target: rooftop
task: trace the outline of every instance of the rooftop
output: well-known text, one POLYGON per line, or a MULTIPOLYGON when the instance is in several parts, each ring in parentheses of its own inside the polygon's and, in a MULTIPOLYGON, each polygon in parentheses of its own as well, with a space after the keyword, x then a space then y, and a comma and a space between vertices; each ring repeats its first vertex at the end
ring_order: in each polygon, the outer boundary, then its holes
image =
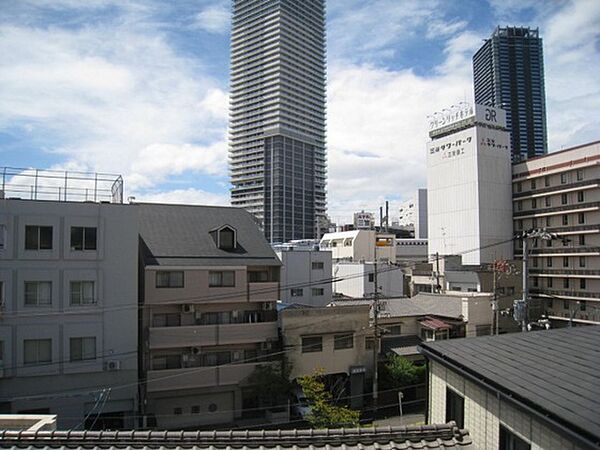
POLYGON ((179 431, 76 431, 34 432, 0 431, 0 447, 51 449, 77 448, 82 449, 119 449, 126 448, 147 449, 153 448, 170 449, 253 449, 302 450, 306 449, 349 450, 359 449, 363 450, 420 449, 473 449, 472 442, 467 431, 458 429, 453 422, 447 424, 437 425, 312 430, 206 431, 189 432, 179 431))
POLYGON ((550 426, 561 429, 573 440, 594 445, 600 444, 600 386, 598 379, 600 367, 600 326, 589 326, 493 336, 421 343, 420 351, 430 358, 458 372, 477 383, 536 415, 541 421, 550 422, 550 426))

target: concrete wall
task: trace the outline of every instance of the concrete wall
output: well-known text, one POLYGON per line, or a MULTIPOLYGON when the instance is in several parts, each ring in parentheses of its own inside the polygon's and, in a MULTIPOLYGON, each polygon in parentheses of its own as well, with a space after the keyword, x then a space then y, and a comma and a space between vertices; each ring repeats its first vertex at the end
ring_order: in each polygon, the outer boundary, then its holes
POLYGON ((298 303, 313 306, 324 306, 330 303, 332 294, 331 273, 332 275, 332 261, 331 252, 327 251, 295 251, 284 250, 276 252, 283 264, 281 271, 281 300, 285 303, 298 303), (292 295, 292 288, 295 294, 299 293, 298 289, 302 289, 302 296, 292 295), (323 267, 313 267, 313 263, 322 264, 323 267), (322 294, 314 289, 323 289, 322 294), (323 280, 328 280, 324 282, 318 283, 323 280))
MULTIPOLYGON (((340 262, 333 265, 333 278, 342 279, 333 283, 333 292, 356 298, 371 297, 374 292, 374 281, 370 281, 370 275, 374 275, 374 265, 371 263, 350 263, 340 262)), ((390 265, 378 264, 378 277, 379 293, 384 296, 398 297, 403 295, 403 274, 399 267, 390 265)))
MULTIPOLYGON (((87 414, 122 412, 130 417, 137 409, 137 329, 137 265, 138 231, 135 207, 127 205, 91 203, 42 201, 0 200, 0 222, 6 227, 6 246, 0 252, 0 279, 4 285, 5 300, 0 319, 0 338, 4 351, 0 398, 7 413, 37 410, 58 414, 58 428, 69 428, 81 422, 87 414), (47 306, 24 306, 24 282, 35 280, 52 282, 52 304, 47 306), (52 250, 25 251, 25 225, 45 225, 53 227, 52 250), (50 363, 24 364, 24 343, 25 339, 51 339, 52 359, 50 363), (97 227, 97 250, 75 251, 70 246, 70 226, 97 227), (70 337, 96 337, 96 358, 88 361, 70 362, 70 337), (70 305, 70 281, 93 281, 96 303, 84 306, 70 305), (112 388, 101 409, 98 402, 100 390, 112 388), (120 369, 112 371, 107 370, 108 361, 114 361, 120 369)), ((124 422, 126 427, 134 426, 130 418, 124 422)))
POLYGON ((427 212, 427 189, 418 189, 415 195, 415 239, 427 239, 428 235, 427 212))
POLYGON ((431 361, 429 367, 429 404, 428 419, 430 424, 446 422, 446 389, 449 388, 464 397, 464 427, 468 430, 476 448, 487 449, 499 449, 499 432, 501 424, 522 439, 530 443, 532 450, 559 450, 570 449, 575 450, 579 448, 531 415, 509 403, 500 399, 493 393, 468 380, 437 362, 431 361))

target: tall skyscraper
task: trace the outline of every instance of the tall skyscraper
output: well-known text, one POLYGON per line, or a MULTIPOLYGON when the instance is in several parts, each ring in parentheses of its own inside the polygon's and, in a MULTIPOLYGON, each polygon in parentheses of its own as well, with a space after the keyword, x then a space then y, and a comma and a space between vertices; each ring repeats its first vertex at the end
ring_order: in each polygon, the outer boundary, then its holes
POLYGON ((325 0, 234 0, 231 51, 230 148, 229 153, 232 205, 243 207, 252 212, 263 227, 266 238, 272 243, 298 239, 315 238, 319 226, 326 214, 325 93, 326 56, 325 51, 325 0))
POLYGON ((492 35, 476 53, 473 58, 474 85, 475 103, 505 109, 508 129, 511 134, 512 156, 513 161, 518 161, 547 153, 546 111, 545 102, 544 74, 542 40, 537 29, 515 27, 497 28, 492 35))

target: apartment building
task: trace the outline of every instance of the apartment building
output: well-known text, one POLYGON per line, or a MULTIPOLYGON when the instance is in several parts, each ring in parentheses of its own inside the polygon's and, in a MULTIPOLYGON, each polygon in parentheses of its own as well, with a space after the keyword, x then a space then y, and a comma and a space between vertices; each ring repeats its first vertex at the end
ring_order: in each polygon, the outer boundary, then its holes
MULTIPOLYGON (((61 188, 52 190, 60 200, 28 200, 13 198, 0 198, 0 412, 17 414, 58 414, 58 427, 65 429, 132 428, 138 405, 137 384, 138 379, 137 272, 138 228, 134 208, 117 203, 68 201, 67 173, 60 175, 61 188)), ((51 189, 36 176, 25 189, 34 198, 51 189)), ((4 180, 5 196, 16 195, 4 180)))
POLYGON ((259 364, 269 364, 277 347, 278 337, 276 302, 279 298, 280 262, 248 212, 240 208, 222 207, 137 204, 140 229, 140 293, 143 351, 142 356, 144 412, 148 425, 166 429, 194 427, 216 424, 230 424, 258 405, 257 400, 246 381, 259 364))
POLYGON ((429 359, 429 396, 427 423, 455 422, 459 428, 468 428, 475 447, 481 449, 573 449, 596 449, 600 443, 600 426, 598 420, 600 405, 600 386, 597 382, 597 375, 600 368, 600 351, 597 345, 600 339, 600 326, 578 327, 466 339, 421 343, 419 350, 429 359))
MULTIPOLYGON (((546 313, 556 326, 572 320, 583 323, 600 323, 600 141, 590 143, 513 165, 513 216, 515 233, 533 229, 543 229, 556 235, 558 239, 529 239, 529 283, 533 304, 541 306, 541 311, 546 313)), ((522 258, 522 240, 515 240, 515 253, 522 258)))
POLYGON ((323 236, 320 242, 320 250, 331 251, 333 262, 344 261, 358 262, 363 261, 368 261, 372 262, 376 256, 378 262, 384 262, 394 264, 396 261, 396 238, 394 234, 390 233, 380 232, 373 230, 356 230, 352 231, 346 231, 327 233, 323 236))
POLYGON ((290 350, 287 356, 290 367, 290 379, 312 374, 317 370, 321 371, 328 383, 335 391, 337 397, 348 397, 350 405, 355 408, 361 408, 363 405, 366 376, 372 374, 373 350, 374 341, 372 328, 369 327, 369 316, 370 304, 316 308, 287 308, 282 311, 280 316, 284 348, 290 350))
MULTIPOLYGON (((375 265, 371 262, 359 262, 341 261, 333 264, 333 293, 339 296, 354 298, 372 298, 375 291, 375 265)), ((404 292, 404 276, 400 267, 389 264, 379 264, 377 267, 377 279, 378 293, 384 297, 395 296, 402 296, 404 292)))
POLYGON ((282 263, 281 274, 281 300, 285 303, 295 303, 317 307, 327 305, 332 299, 332 288, 331 277, 332 269, 331 252, 323 251, 313 247, 296 247, 291 245, 286 248, 281 246, 275 250, 282 263))

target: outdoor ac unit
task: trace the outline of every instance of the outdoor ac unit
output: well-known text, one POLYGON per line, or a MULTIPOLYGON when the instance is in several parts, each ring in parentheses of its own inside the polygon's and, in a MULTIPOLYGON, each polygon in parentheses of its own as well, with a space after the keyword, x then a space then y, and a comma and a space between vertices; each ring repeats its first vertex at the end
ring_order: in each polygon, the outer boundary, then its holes
POLYGON ((262 307, 263 310, 266 311, 270 311, 274 309, 273 303, 269 302, 263 302, 262 307))
POLYGON ((190 353, 193 355, 199 355, 201 352, 201 348, 199 347, 191 347, 190 349, 190 353))
POLYGON ((182 311, 185 313, 190 313, 194 312, 194 305, 186 304, 185 303, 182 307, 182 311))
POLYGON ((121 362, 117 360, 110 360, 105 363, 105 370, 108 371, 116 371, 120 370, 121 366, 121 362))

